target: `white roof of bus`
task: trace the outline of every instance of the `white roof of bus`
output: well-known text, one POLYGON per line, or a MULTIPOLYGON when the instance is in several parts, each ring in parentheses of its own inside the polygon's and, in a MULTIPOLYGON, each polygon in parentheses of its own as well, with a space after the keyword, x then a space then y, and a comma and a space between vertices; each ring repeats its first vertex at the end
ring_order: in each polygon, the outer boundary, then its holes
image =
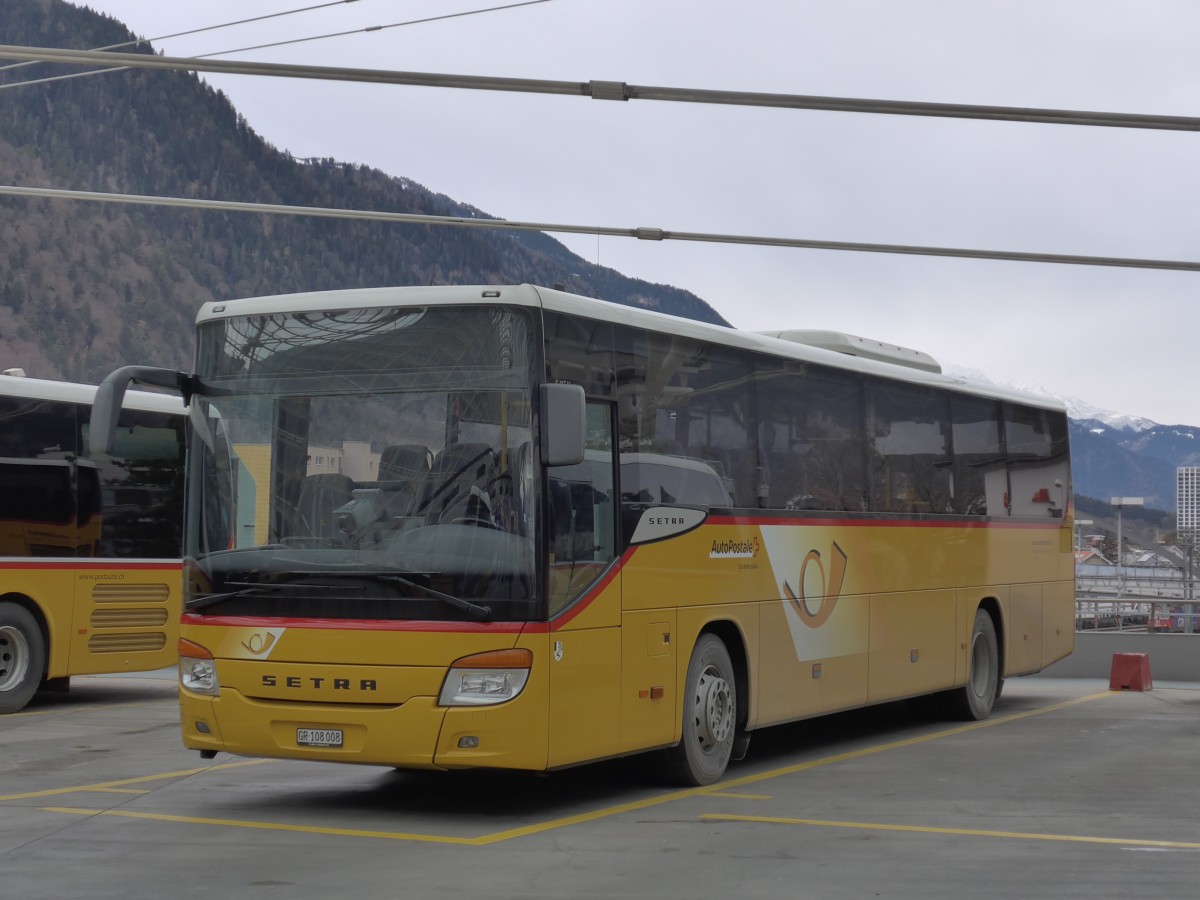
POLYGON ((593 319, 623 324, 796 360, 806 361, 918 384, 923 384, 1065 412, 1065 405, 1056 399, 978 383, 936 372, 874 360, 803 343, 696 321, 536 286, 524 285, 422 286, 356 289, 288 294, 206 303, 197 315, 197 324, 227 317, 392 306, 489 305, 501 304, 537 307, 593 319))
MULTIPOLYGON (((22 376, 0 375, 0 396, 92 404, 97 386, 31 378, 22 376)), ((131 390, 126 392, 123 407, 155 412, 182 413, 184 409, 182 399, 178 396, 131 390)))

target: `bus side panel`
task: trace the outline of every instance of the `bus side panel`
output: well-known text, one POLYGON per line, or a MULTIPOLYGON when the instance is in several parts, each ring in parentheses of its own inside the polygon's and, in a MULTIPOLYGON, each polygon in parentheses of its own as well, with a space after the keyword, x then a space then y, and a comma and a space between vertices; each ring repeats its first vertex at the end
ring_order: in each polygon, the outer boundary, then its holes
POLYGON ((23 597, 32 602, 46 621, 49 636, 47 650, 47 677, 56 678, 69 675, 71 634, 73 625, 73 597, 75 585, 74 573, 68 564, 40 563, 36 566, 8 560, 0 563, 0 596, 23 597))
POLYGON ((1041 663, 1043 668, 1072 653, 1075 647, 1076 632, 1075 627, 1075 585, 1073 581, 1057 581, 1044 586, 1043 593, 1044 601, 1043 616, 1042 655, 1041 663))
POLYGON ((1009 676, 1039 671, 1042 667, 1043 605, 1043 584, 1017 584, 1012 586, 1009 601, 1003 608, 1007 637, 1004 669, 1009 676))
POLYGON ((70 644, 70 674, 77 675, 156 670, 176 664, 180 612, 181 564, 127 563, 115 568, 110 566, 80 567, 75 574, 74 597, 75 614, 70 644))
POLYGON ((841 596, 828 622, 815 629, 798 613, 794 602, 785 600, 761 604, 761 622, 759 678, 755 679, 757 704, 756 725, 763 726, 863 705, 866 701, 869 597, 865 595, 841 596))
POLYGON ((619 748, 621 717, 621 681, 622 653, 621 608, 622 572, 610 570, 605 579, 591 589, 591 595, 552 624, 548 644, 544 650, 549 688, 547 728, 549 768, 617 755, 619 748))
POLYGON ((554 767, 617 755, 620 732, 619 688, 621 683, 621 628, 613 627, 552 632, 544 655, 548 658, 549 701, 548 720, 548 767, 554 767))
POLYGON ((624 614, 622 628, 621 707, 620 750, 625 752, 669 744, 674 740, 677 697, 676 609, 630 611, 624 614))
POLYGON ((873 703, 941 689, 953 684, 958 654, 956 635, 957 603, 954 589, 872 595, 870 602, 870 634, 868 702, 873 703))

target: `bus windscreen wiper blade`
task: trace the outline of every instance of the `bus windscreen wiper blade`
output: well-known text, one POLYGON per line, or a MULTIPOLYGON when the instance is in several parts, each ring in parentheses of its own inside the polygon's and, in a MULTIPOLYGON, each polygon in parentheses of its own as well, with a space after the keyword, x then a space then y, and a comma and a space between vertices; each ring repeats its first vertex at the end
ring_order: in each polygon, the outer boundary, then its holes
POLYGON ((303 584, 281 583, 269 582, 261 583, 227 582, 227 584, 239 586, 239 590, 216 593, 189 599, 185 604, 185 609, 191 611, 200 610, 227 600, 262 592, 276 591, 301 586, 307 589, 342 589, 337 585, 303 584))
POLYGON ((401 584, 418 591, 434 599, 440 600, 460 610, 477 619, 487 619, 492 614, 490 608, 459 597, 436 590, 397 572, 386 570, 366 570, 368 571, 320 572, 321 577, 359 578, 401 584))
POLYGON ((481 619, 488 619, 492 613, 490 608, 456 596, 439 591, 397 574, 391 573, 381 573, 374 576, 381 579, 395 581, 420 591, 433 598, 441 600, 466 612, 474 618, 481 619))

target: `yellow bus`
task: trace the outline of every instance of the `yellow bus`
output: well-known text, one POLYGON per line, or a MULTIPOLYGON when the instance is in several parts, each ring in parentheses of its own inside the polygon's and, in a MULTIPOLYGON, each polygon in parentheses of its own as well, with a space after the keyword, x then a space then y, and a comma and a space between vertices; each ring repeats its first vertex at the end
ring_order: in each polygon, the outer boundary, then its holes
MULTIPOLYGON (((130 380, 180 386, 192 404, 180 669, 183 743, 199 751, 445 770, 479 766, 542 771, 648 751, 673 780, 692 785, 716 782, 760 727, 926 694, 951 716, 987 717, 1006 677, 1036 672, 1074 649, 1071 494, 1066 411, 1054 401, 950 378, 925 354, 828 332, 745 333, 527 285, 353 290, 245 299, 206 305, 199 314, 195 373, 118 369, 102 386, 113 409, 130 380)), ((98 416, 92 433, 102 446, 108 424, 98 416)))
POLYGON ((66 691, 72 675, 155 670, 176 662, 181 579, 184 409, 179 397, 131 391, 115 427, 113 451, 87 458, 89 419, 96 386, 40 380, 7 373, 0 376, 0 714, 20 711, 39 689, 66 691))

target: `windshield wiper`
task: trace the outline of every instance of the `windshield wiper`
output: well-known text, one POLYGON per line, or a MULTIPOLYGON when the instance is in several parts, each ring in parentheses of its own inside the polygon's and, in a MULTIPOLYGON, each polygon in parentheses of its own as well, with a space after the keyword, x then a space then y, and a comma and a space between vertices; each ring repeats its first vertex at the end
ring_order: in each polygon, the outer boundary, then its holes
POLYGON ((490 608, 459 597, 436 590, 397 572, 382 570, 369 570, 365 571, 349 571, 339 572, 323 571, 319 573, 321 577, 348 578, 359 578, 380 581, 385 583, 392 582, 412 588, 432 598, 437 599, 465 612, 474 618, 483 620, 489 618, 492 612, 490 608))
MULTIPOLYGON (((481 620, 489 618, 492 612, 490 608, 459 597, 436 590, 397 572, 373 570, 363 571, 326 571, 303 574, 322 579, 359 579, 404 585, 465 612, 472 617, 481 620)), ((213 594, 188 600, 184 607, 190 611, 200 610, 227 600, 256 593, 260 591, 277 591, 290 589, 317 590, 344 590, 344 585, 297 581, 252 583, 242 582, 226 582, 227 585, 238 586, 239 590, 213 594)))
POLYGON ((338 585, 303 584, 268 582, 262 583, 226 582, 231 585, 245 586, 238 590, 218 593, 189 599, 184 605, 186 610, 200 610, 232 598, 250 595, 261 591, 267 592, 299 587, 321 589, 338 590, 342 587, 338 585))

